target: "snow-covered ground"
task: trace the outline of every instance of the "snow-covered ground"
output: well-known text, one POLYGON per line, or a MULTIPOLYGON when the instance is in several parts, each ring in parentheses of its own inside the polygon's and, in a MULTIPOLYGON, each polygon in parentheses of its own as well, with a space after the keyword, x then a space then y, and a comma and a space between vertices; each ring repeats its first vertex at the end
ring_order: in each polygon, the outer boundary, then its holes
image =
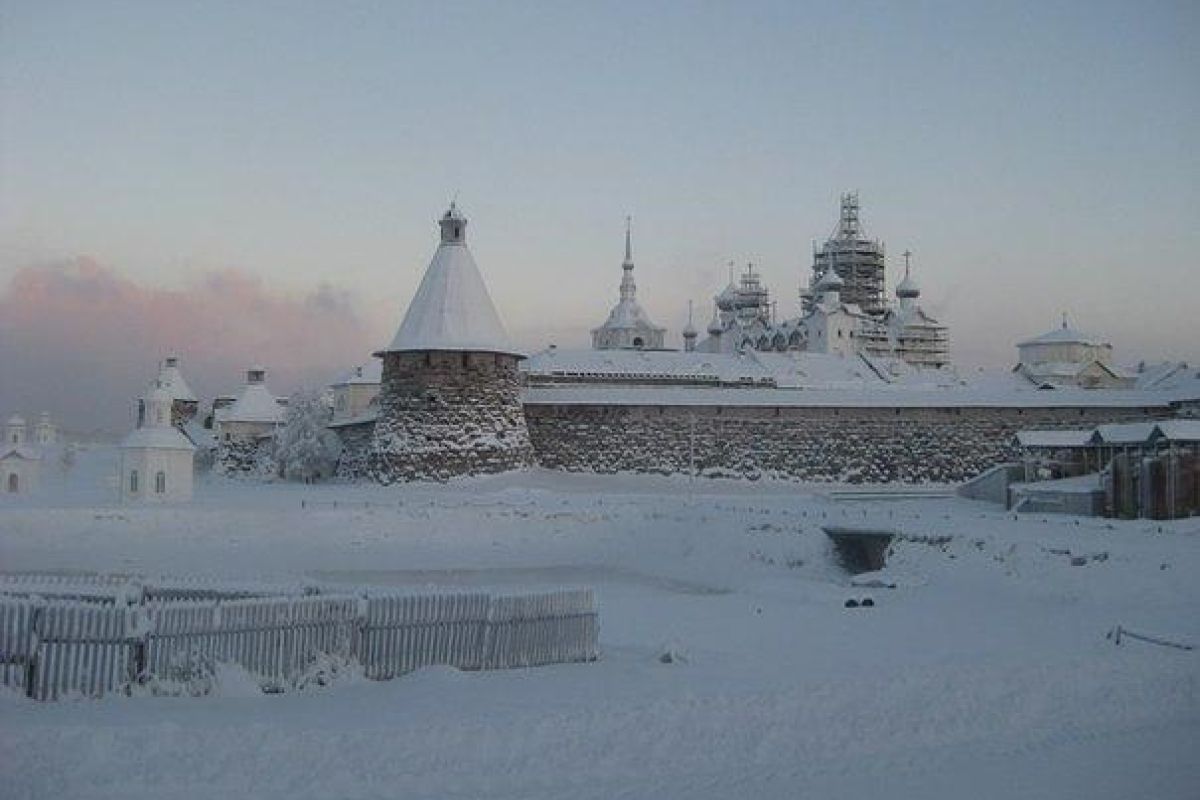
POLYGON ((1016 519, 987 506, 950 498, 862 499, 830 493, 832 487, 537 472, 421 487, 259 485, 221 481, 202 482, 192 506, 159 509, 115 507, 105 481, 111 452, 85 452, 68 476, 46 476, 43 496, 0 503, 0 564, 4 570, 86 570, 448 586, 594 586, 599 594, 602 658, 598 663, 490 673, 430 669, 387 683, 347 680, 315 692, 259 696, 234 683, 206 699, 128 698, 37 704, 9 696, 0 703, 0 783, 4 797, 554 798, 731 797, 1111 798, 1200 796, 1200 653, 1104 638, 1114 625, 1200 645, 1200 521, 1125 523, 1038 515, 1016 519), (839 566, 821 524, 886 526, 903 533, 881 578, 896 589, 855 587, 839 566), (869 596, 875 608, 845 609, 844 600, 869 596), (660 663, 666 649, 683 658, 660 663))

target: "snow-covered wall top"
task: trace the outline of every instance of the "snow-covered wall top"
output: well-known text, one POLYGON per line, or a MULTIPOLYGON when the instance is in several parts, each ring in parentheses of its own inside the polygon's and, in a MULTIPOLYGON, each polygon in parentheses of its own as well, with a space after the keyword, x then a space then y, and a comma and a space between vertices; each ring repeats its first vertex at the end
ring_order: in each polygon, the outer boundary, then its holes
POLYGON ((574 386, 526 386, 523 395, 524 404, 531 405, 698 406, 943 408, 948 407, 1041 408, 1086 407, 1099 408, 1168 407, 1172 399, 1162 394, 1119 390, 983 391, 969 387, 945 388, 883 386, 872 390, 827 388, 799 389, 684 386, 619 386, 599 384, 581 384, 574 386))

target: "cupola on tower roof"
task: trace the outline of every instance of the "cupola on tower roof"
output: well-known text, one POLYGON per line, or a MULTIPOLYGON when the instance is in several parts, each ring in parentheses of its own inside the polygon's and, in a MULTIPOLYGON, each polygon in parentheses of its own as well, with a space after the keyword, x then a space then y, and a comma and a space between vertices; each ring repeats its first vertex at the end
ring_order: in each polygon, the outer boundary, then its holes
POLYGON ((441 237, 439 245, 390 345, 377 353, 415 351, 455 351, 490 352, 524 357, 512 344, 496 310, 479 270, 466 243, 467 220, 452 202, 439 221, 441 237))
POLYGON ((914 299, 920 297, 920 288, 916 281, 911 277, 910 268, 911 251, 906 251, 903 255, 905 259, 905 274, 903 280, 896 286, 896 294, 899 299, 914 299))

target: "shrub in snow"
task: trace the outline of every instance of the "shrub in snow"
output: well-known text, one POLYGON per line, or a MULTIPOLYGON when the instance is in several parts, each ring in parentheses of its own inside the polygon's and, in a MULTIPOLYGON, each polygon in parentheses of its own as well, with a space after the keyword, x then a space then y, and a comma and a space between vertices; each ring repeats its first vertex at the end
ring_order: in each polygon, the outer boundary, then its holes
POLYGON ((316 654, 303 670, 292 679, 292 689, 302 691, 329 686, 337 681, 353 680, 363 677, 362 665, 352 659, 324 652, 316 654))
POLYGON ((688 657, 685 651, 677 643, 669 643, 662 648, 660 653, 657 658, 660 663, 665 664, 688 663, 688 657))
POLYGON ((273 453, 273 448, 268 440, 259 441, 253 440, 234 440, 219 443, 214 460, 214 472, 233 477, 249 477, 270 478, 278 472, 273 453))
POLYGON ((184 696, 198 697, 210 694, 216 686, 217 665, 211 657, 203 653, 198 649, 192 649, 174 654, 162 674, 149 679, 144 686, 150 695, 175 697, 184 696))
POLYGON ((62 449, 59 460, 60 471, 65 475, 69 473, 76 464, 76 447, 74 443, 69 443, 62 449))
POLYGON ((283 426, 276 433, 274 455, 280 477, 309 483, 332 474, 340 448, 340 443, 336 435, 326 428, 331 413, 314 392, 298 391, 290 397, 283 426))

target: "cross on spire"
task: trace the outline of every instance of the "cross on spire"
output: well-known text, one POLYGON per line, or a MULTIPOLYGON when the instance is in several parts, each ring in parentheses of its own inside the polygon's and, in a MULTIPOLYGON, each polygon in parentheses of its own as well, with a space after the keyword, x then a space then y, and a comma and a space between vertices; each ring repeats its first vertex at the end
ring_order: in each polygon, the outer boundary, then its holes
POLYGON ((625 264, 632 264, 631 245, 631 216, 627 215, 625 219, 626 223, 625 242, 625 264))
POLYGON ((910 271, 910 259, 912 255, 911 250, 907 250, 902 253, 905 261, 905 277, 908 278, 910 271))

